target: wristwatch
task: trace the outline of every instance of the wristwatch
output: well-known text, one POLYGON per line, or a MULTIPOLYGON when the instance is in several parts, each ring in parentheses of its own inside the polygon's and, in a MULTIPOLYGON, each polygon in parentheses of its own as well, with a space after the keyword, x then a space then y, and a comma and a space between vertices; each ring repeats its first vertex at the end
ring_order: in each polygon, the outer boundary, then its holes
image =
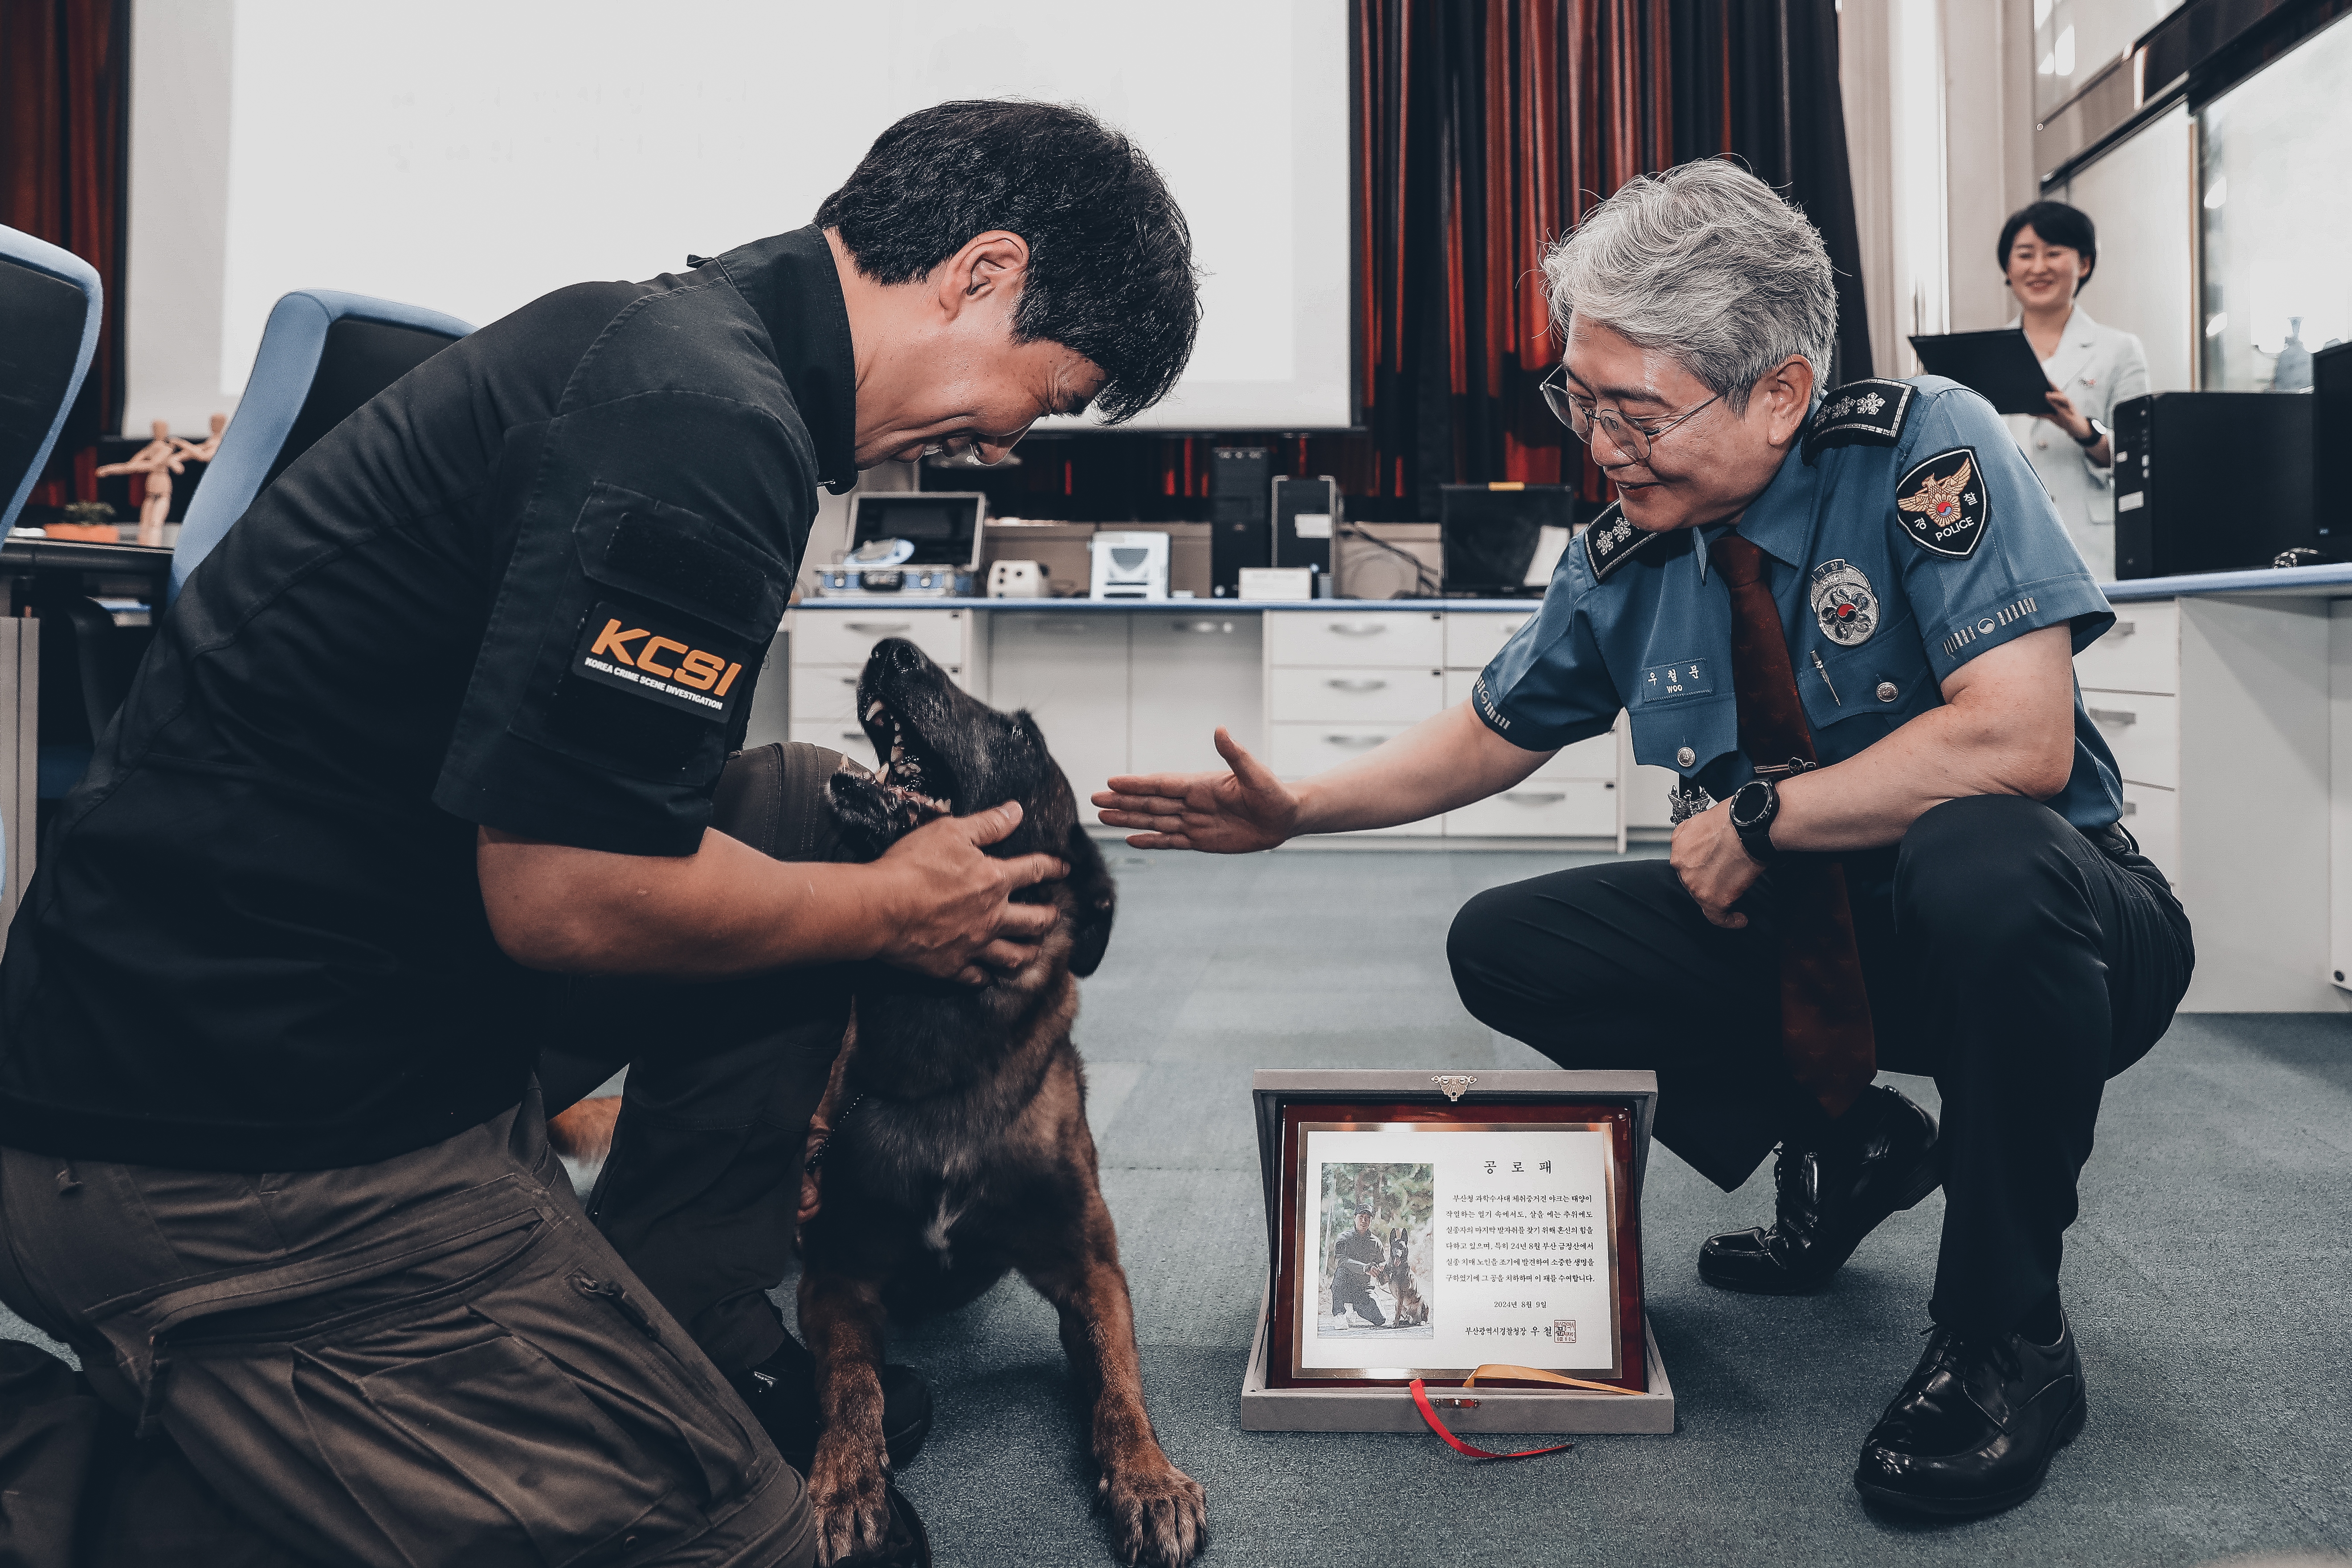
POLYGON ((2085 437, 2074 437, 2080 446, 2087 449, 2093 448, 2111 435, 2110 428, 2095 417, 2087 420, 2091 432, 2085 437))
POLYGON ((1749 857, 1764 867, 1771 865, 1779 852, 1769 836, 1780 805, 1775 782, 1759 778, 1744 784, 1730 798, 1728 818, 1749 857))

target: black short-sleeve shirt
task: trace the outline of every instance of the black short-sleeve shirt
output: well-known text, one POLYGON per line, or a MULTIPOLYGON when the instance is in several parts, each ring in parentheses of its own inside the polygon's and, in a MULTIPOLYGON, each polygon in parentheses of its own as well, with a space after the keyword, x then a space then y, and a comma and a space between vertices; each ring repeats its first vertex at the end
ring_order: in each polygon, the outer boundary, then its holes
POLYGON ((358 411, 286 469, 186 582, 86 777, 64 805, 0 963, 0 1145, 183 1168, 263 1171, 367 1163, 442 1140, 518 1102, 535 1060, 545 980, 506 959, 490 934, 474 868, 478 825, 587 848, 659 857, 692 853, 797 570, 821 482, 845 489, 854 477, 854 368, 846 313, 829 247, 814 227, 754 243, 679 275, 560 289, 444 350, 358 411))

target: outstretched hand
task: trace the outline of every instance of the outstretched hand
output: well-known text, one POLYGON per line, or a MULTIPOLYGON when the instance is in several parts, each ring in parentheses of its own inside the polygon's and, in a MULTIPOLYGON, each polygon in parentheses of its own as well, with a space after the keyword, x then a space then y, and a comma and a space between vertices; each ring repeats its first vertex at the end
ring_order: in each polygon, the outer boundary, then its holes
POLYGON ((1215 746, 1230 765, 1230 771, 1116 776, 1108 781, 1109 788, 1091 796, 1104 825, 1137 830, 1126 841, 1133 847, 1150 849, 1192 849, 1213 853, 1239 854, 1271 848, 1298 832, 1299 799, 1220 726, 1214 736, 1215 746))

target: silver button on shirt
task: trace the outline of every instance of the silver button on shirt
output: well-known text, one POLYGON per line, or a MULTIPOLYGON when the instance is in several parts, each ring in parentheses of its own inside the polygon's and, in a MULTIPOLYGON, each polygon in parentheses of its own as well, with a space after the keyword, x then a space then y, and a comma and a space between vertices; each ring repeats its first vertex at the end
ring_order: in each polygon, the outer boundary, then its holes
POLYGON ((1696 759, 1696 752, 1692 747, 1685 746, 1678 750, 1676 756, 1677 765, 1687 769, 1695 765, 1696 759))
POLYGON ((1891 702, 1896 700, 1899 694, 1896 684, 1889 679, 1879 683, 1875 689, 1875 695, 1881 702, 1891 702))

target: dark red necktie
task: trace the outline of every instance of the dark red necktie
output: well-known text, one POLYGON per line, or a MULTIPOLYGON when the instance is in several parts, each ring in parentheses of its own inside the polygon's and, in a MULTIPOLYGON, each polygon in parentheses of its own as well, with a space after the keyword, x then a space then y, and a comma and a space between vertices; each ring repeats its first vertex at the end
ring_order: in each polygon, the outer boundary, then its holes
MULTIPOLYGON (((1832 1117, 1842 1114, 1875 1076, 1874 1038, 1842 863, 1829 857, 1783 853, 1769 872, 1780 910, 1780 1014, 1783 1057, 1792 1075, 1832 1117)), ((1715 540, 1708 553, 1728 587, 1733 616, 1732 649, 1738 732, 1742 749, 1763 775, 1785 780, 1793 763, 1817 763, 1779 611, 1763 576, 1759 548, 1734 532, 1715 540)))

